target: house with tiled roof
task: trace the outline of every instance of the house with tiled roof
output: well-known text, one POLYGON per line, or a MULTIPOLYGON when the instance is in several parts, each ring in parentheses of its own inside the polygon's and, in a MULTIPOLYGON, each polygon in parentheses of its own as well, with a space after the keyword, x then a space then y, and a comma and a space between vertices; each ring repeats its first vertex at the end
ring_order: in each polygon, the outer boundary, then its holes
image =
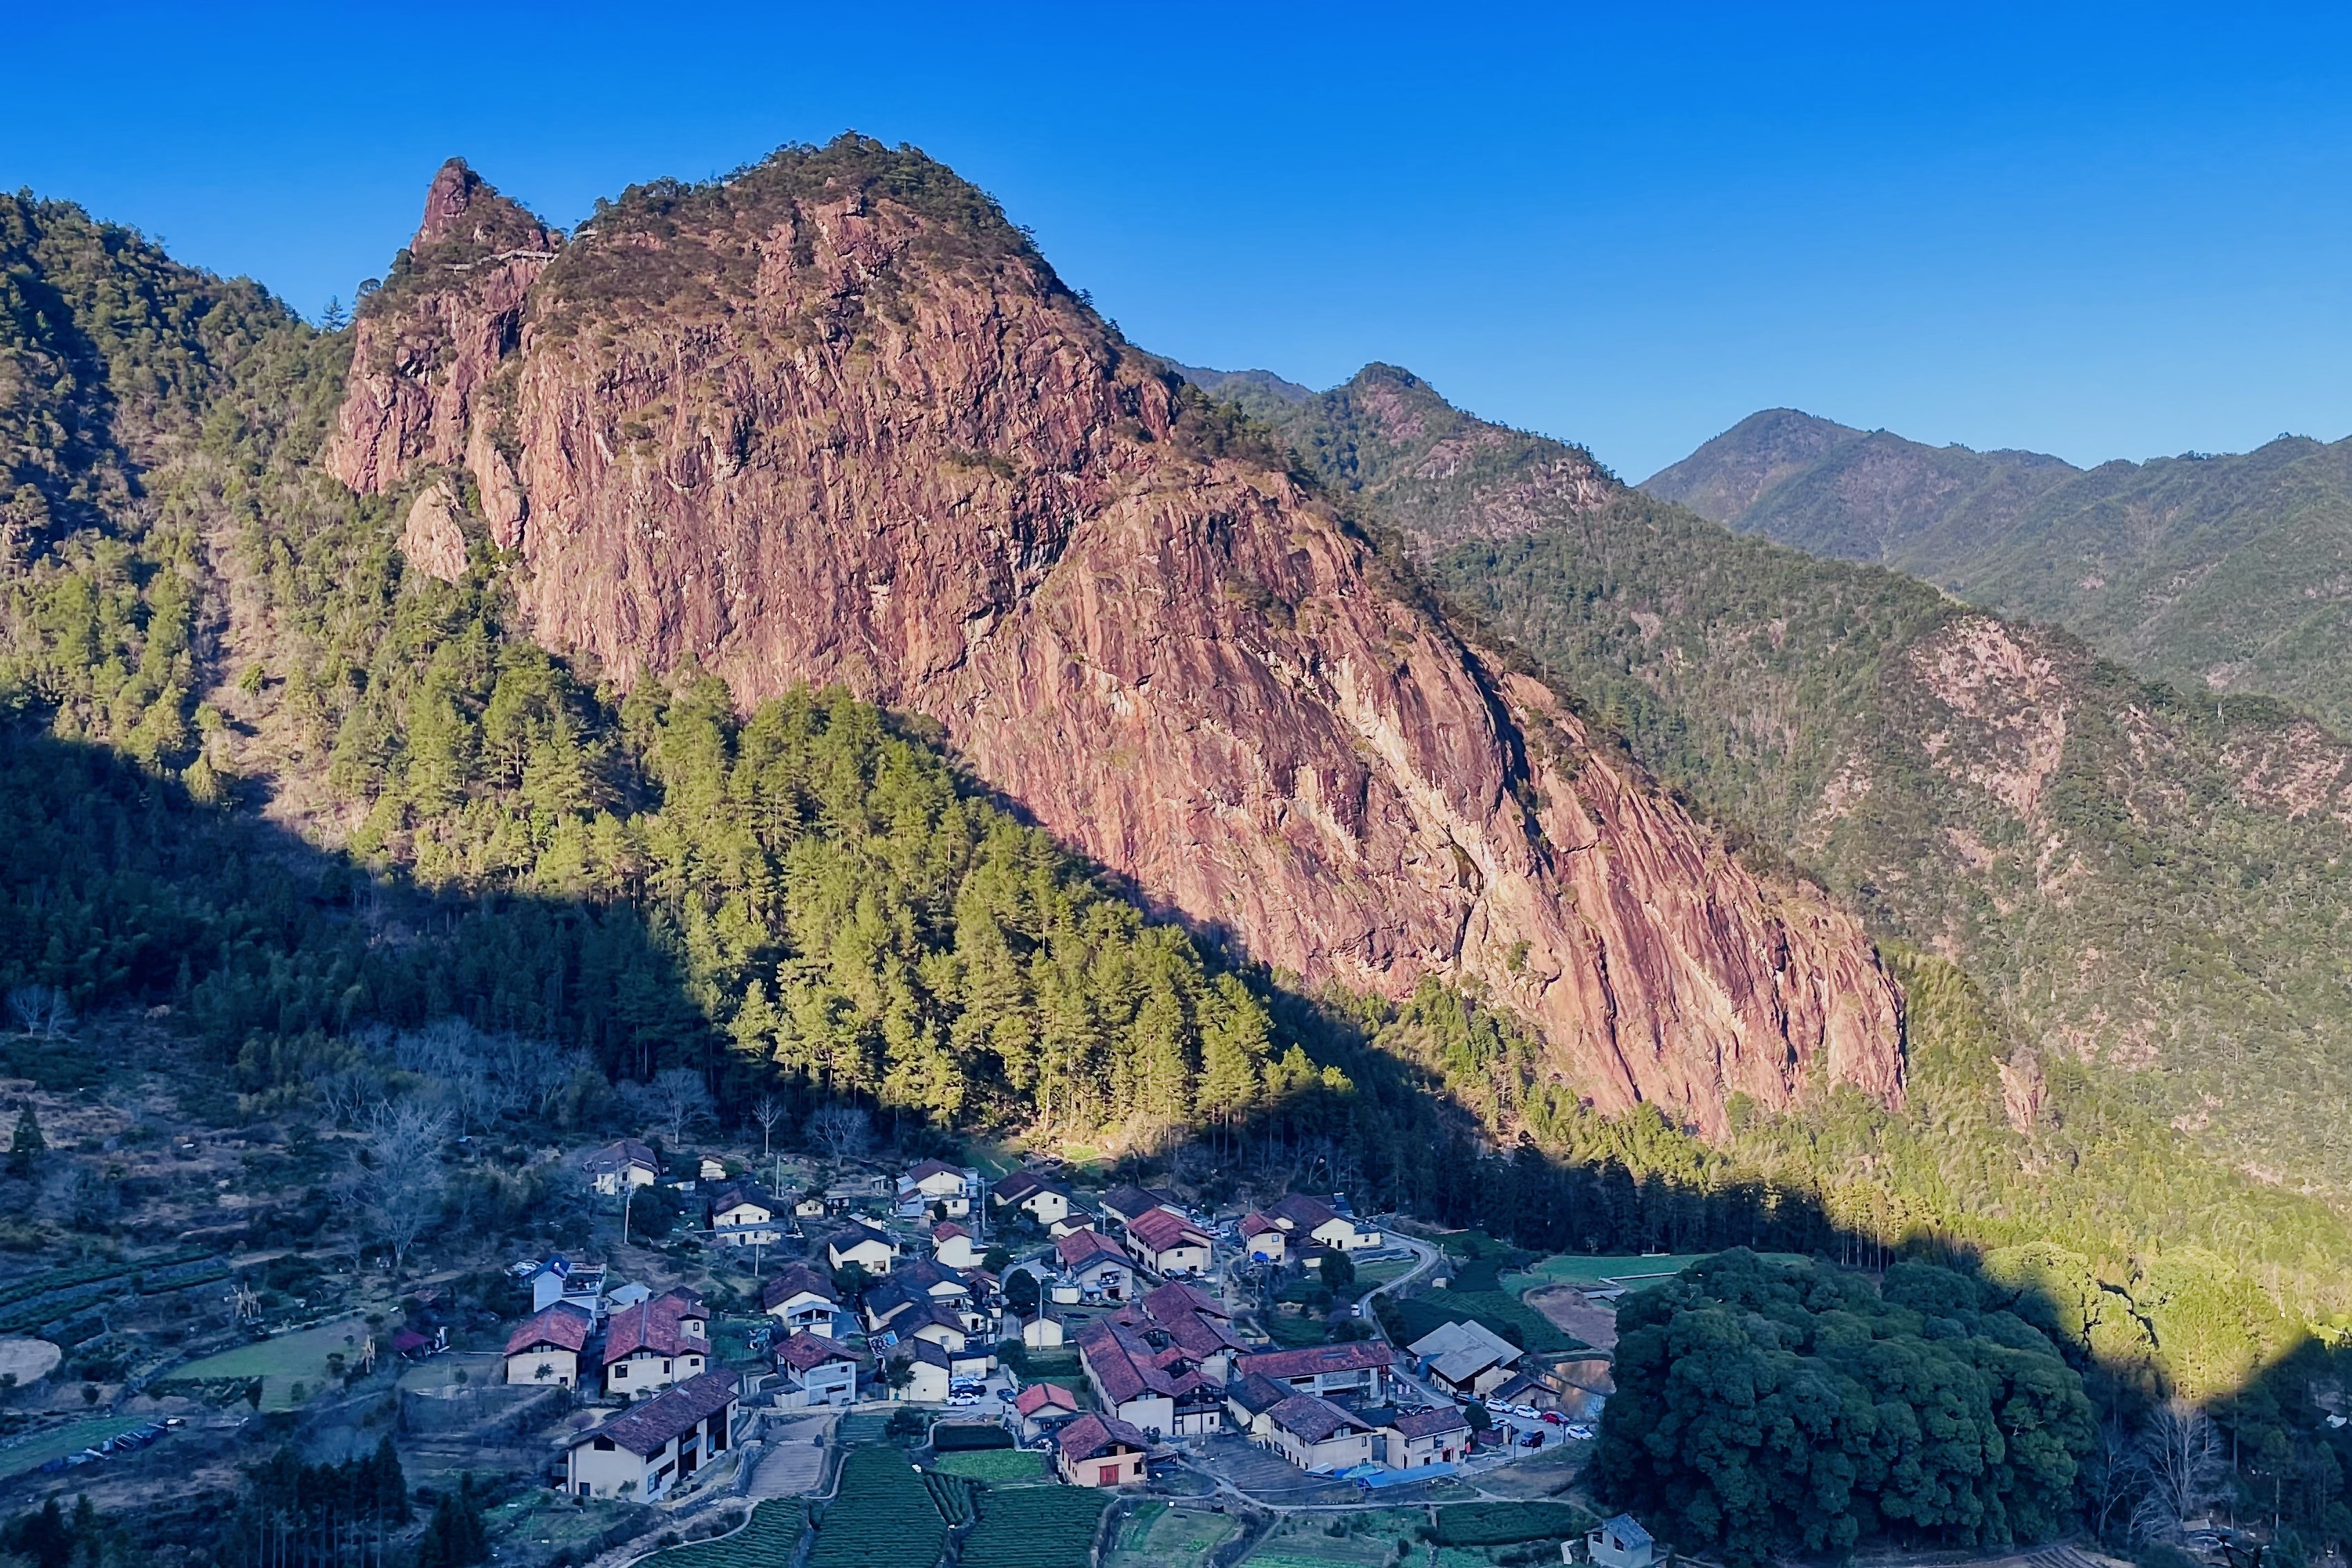
POLYGON ((636 1399, 646 1399, 666 1388, 705 1373, 711 1357, 707 1310, 691 1291, 680 1288, 614 1313, 607 1326, 601 1360, 604 1393, 636 1399))
POLYGON ((982 1379, 994 1370, 994 1358, 978 1346, 952 1349, 924 1338, 901 1341, 886 1353, 889 1363, 905 1370, 905 1382, 892 1391, 892 1398, 919 1403, 942 1403, 947 1400, 955 1381, 982 1379))
POLYGON ((708 1373, 686 1380, 602 1424, 575 1435, 566 1450, 565 1491, 579 1498, 622 1498, 644 1503, 659 1500, 731 1446, 733 1417, 738 1396, 734 1378, 722 1373, 708 1373))
POLYGON ((1470 1445, 1470 1426, 1461 1409, 1450 1404, 1433 1408, 1408 1412, 1363 1412, 1364 1418, 1376 1428, 1381 1451, 1374 1456, 1393 1469, 1413 1469, 1435 1464, 1453 1464, 1466 1458, 1470 1445))
POLYGON ((971 1269, 980 1267, 985 1255, 970 1228, 953 1219, 934 1225, 930 1232, 933 1258, 940 1263, 958 1269, 971 1269))
POLYGON ((833 1338, 843 1326, 840 1294, 827 1273, 797 1261, 784 1268, 761 1285, 761 1310, 776 1318, 788 1332, 807 1332, 833 1338))
POLYGON ((1138 1215, 1126 1228, 1127 1248, 1143 1268, 1162 1278, 1204 1274, 1210 1269, 1213 1245, 1208 1233, 1187 1219, 1163 1209, 1152 1208, 1138 1215))
POLYGON ((1339 1214, 1329 1204, 1305 1194, 1290 1194, 1265 1213, 1292 1237, 1291 1247, 1296 1252, 1307 1239, 1339 1251, 1354 1251, 1381 1246, 1383 1238, 1379 1231, 1360 1228, 1352 1218, 1339 1214))
POLYGON ((1055 1283, 1055 1300, 1071 1305, 1089 1298, 1113 1301, 1124 1300, 1131 1291, 1136 1266, 1134 1260, 1095 1230, 1081 1230, 1064 1235, 1055 1241, 1054 1253, 1061 1276, 1055 1283))
POLYGON ((1186 1436, 1215 1433, 1223 1427, 1223 1405, 1221 1388, 1189 1362, 1181 1349, 1160 1335, 1158 1344, 1143 1331, 1118 1321, 1097 1321, 1080 1333, 1077 1341, 1081 1364, 1104 1409, 1150 1433, 1186 1436))
POLYGON ((1013 1404, 1014 1423, 1024 1445, 1060 1429, 1082 1412, 1076 1393, 1056 1384, 1032 1383, 1021 1390, 1013 1404))
POLYGON ((837 1271, 855 1262, 868 1275, 877 1278, 890 1273, 898 1253, 897 1240, 888 1232, 855 1220, 827 1238, 825 1255, 827 1265, 837 1271))
POLYGON ((588 1156, 583 1167, 594 1191, 603 1195, 620 1195, 624 1185, 641 1187, 654 1184, 660 1178, 660 1161, 649 1146, 636 1140, 622 1139, 588 1156))
POLYGON ((952 1166, 935 1159, 927 1159, 902 1173, 898 1180, 898 1194, 900 1205, 911 1205, 919 1209, 940 1204, 950 1217, 960 1217, 970 1214, 971 1198, 979 1187, 979 1172, 952 1166))
POLYGON ((1088 1413, 1062 1428, 1056 1437, 1056 1468, 1066 1484, 1096 1488, 1110 1488, 1141 1483, 1151 1440, 1130 1423, 1111 1415, 1088 1413))
POLYGON ((1310 1394, 1294 1394, 1265 1414, 1263 1444, 1303 1469, 1328 1473, 1372 1461, 1376 1434, 1365 1421, 1331 1401, 1310 1394))
POLYGON ((1073 1195, 1065 1184, 1033 1172, 1017 1171, 999 1181, 990 1194, 991 1202, 999 1207, 1017 1210, 1032 1217, 1038 1225, 1049 1227, 1067 1220, 1076 1203, 1073 1195))
POLYGON ((856 1404, 859 1355, 837 1341, 804 1332, 793 1335, 774 1348, 773 1358, 779 1378, 777 1405, 783 1409, 809 1409, 848 1406, 856 1404))
POLYGON ((505 1380, 508 1384, 573 1387, 578 1382, 579 1360, 594 1330, 592 1314, 571 1302, 557 1302, 520 1325, 509 1335, 504 1350, 505 1380))
POLYGON ((1378 1405, 1387 1400, 1394 1352, 1384 1343, 1374 1340, 1240 1356, 1234 1363, 1235 1372, 1244 1378, 1255 1373, 1290 1386, 1296 1392, 1325 1395, 1340 1393, 1378 1405))
POLYGON ((716 1188, 708 1198, 707 1215, 712 1241, 717 1245, 737 1247, 781 1245, 784 1230, 776 1221, 777 1204, 750 1182, 732 1182, 716 1188))
POLYGON ((1263 1419, 1275 1407, 1294 1395, 1295 1389, 1260 1374, 1234 1377, 1224 1388, 1228 1424, 1234 1430, 1265 1446, 1267 1439, 1263 1419))
POLYGON ((1150 1189, 1129 1184, 1113 1189, 1098 1199, 1098 1207, 1108 1217, 1123 1227, 1139 1215, 1154 1209, 1163 1209, 1181 1218, 1191 1218, 1173 1193, 1163 1189, 1150 1189))
POLYGON ((1252 1210, 1239 1222, 1238 1234, 1243 1255, 1252 1260, 1279 1264, 1286 1261, 1288 1252, 1288 1233, 1276 1221, 1262 1212, 1252 1210))

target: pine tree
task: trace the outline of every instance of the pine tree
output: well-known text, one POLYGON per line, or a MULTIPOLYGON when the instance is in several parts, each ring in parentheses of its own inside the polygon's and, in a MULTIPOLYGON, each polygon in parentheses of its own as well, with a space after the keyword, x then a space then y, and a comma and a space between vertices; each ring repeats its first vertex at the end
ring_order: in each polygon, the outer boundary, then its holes
POLYGON ((9 1157, 9 1167, 12 1173, 26 1177, 32 1173, 40 1155, 46 1152, 47 1145, 32 1106, 28 1102, 22 1107, 13 1133, 9 1157))

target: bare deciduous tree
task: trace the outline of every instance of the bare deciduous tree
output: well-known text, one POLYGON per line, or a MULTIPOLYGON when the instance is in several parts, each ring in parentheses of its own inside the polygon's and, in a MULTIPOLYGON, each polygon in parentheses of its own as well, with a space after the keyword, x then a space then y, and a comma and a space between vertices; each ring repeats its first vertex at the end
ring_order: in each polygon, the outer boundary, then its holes
POLYGON ((872 1144, 872 1131, 869 1114, 860 1107, 845 1104, 830 1104, 812 1113, 805 1130, 809 1142, 837 1164, 862 1155, 872 1144))
POLYGON ((687 1130, 714 1117, 717 1106, 700 1075, 688 1069, 670 1068, 657 1072, 650 1082, 635 1089, 631 1098, 668 1132, 667 1143, 674 1147, 682 1142, 687 1130))
POLYGON ((754 1104, 751 1110, 751 1118, 762 1129, 763 1142, 761 1157, 763 1161, 770 1157, 773 1129, 783 1118, 784 1107, 772 1094, 762 1094, 754 1104))
POLYGON ((368 1159, 357 1185, 357 1196, 370 1229, 393 1251, 395 1278, 403 1270, 408 1251, 439 1213, 446 1181, 441 1149, 450 1131, 450 1113, 415 1099, 377 1105, 367 1121, 364 1147, 368 1159))
POLYGON ((25 1035, 56 1038, 70 1031, 75 1021, 68 994, 59 987, 35 984, 16 986, 8 993, 8 1007, 25 1035))
POLYGON ((2178 1397, 2155 1409, 2135 1445, 2133 1461, 2141 1493, 2133 1510, 2133 1532, 2147 1540, 2178 1542, 2186 1522, 2209 1516, 2212 1506, 2225 1495, 2231 1466, 2219 1427, 2201 1409, 2178 1397))

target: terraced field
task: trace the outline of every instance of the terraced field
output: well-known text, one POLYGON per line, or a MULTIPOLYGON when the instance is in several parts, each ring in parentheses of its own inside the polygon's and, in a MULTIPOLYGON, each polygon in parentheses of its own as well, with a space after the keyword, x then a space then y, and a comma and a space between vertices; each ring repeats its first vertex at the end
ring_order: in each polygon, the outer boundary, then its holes
POLYGON ((987 1491, 980 1497, 981 1519, 962 1542, 961 1568, 1087 1568, 1101 1515, 1110 1500, 1091 1489, 1066 1487, 1029 1487, 987 1491))
POLYGON ((722 1539, 693 1543, 664 1551, 642 1561, 636 1568, 782 1568, 790 1563, 806 1522, 806 1510, 798 1499, 780 1499, 759 1502, 745 1528, 722 1539))

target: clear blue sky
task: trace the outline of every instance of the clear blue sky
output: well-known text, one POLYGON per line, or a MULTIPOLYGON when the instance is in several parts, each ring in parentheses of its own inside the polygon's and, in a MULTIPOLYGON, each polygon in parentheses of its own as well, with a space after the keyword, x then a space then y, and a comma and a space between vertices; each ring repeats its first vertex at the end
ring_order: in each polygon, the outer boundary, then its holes
POLYGON ((1331 384, 1372 358, 1405 364, 1477 413, 1585 443, 1637 479, 1760 407, 1785 405, 1932 441, 2050 449, 2076 461, 2251 447, 2287 429, 2333 439, 2352 431, 2352 20, 2344 8, 1833 5, 1414 6, 646 5, 619 6, 10 6, 8 90, 0 96, 0 186, 27 185, 163 237, 184 260, 259 279, 310 313, 383 267, 413 228, 430 172, 453 152, 559 225, 576 223, 597 195, 657 174, 702 177, 845 127, 923 147, 991 190, 1136 342, 1180 359, 1331 384))

